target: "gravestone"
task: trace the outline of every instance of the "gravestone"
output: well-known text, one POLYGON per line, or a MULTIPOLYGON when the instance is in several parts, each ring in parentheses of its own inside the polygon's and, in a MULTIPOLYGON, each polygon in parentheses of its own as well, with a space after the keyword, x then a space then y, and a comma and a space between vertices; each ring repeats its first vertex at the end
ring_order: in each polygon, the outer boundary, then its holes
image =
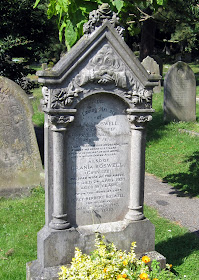
POLYGON ((196 82, 194 74, 192 70, 186 63, 180 61, 171 66, 165 77, 164 84, 164 119, 166 122, 173 121, 187 121, 187 122, 196 120, 196 82))
POLYGON ((84 25, 84 37, 50 70, 43 70, 38 73, 39 81, 44 84, 42 105, 45 113, 45 191, 46 206, 45 213, 45 226, 38 234, 38 255, 37 260, 27 264, 27 279, 57 279, 57 274, 60 265, 69 264, 74 254, 75 247, 79 248, 85 253, 90 253, 94 248, 95 232, 100 232, 120 249, 129 251, 133 240, 137 242, 136 253, 141 254, 147 251, 154 251, 154 242, 155 234, 154 227, 149 220, 144 217, 143 211, 144 189, 146 123, 152 119, 152 91, 161 77, 157 75, 149 75, 125 43, 122 36, 123 29, 119 25, 118 19, 115 13, 111 12, 108 5, 104 4, 98 10, 91 13, 89 22, 84 25))
MULTIPOLYGON (((148 56, 141 62, 142 64, 149 74, 153 74, 160 75, 160 69, 159 65, 152 57, 148 56)), ((158 84, 158 86, 156 86, 153 88, 153 92, 155 93, 159 93, 161 90, 161 81, 159 81, 158 84)))
POLYGON ((163 76, 163 61, 161 57, 157 55, 151 55, 151 56, 157 63, 159 65, 160 75, 163 76))
POLYGON ((21 88, 21 87, 9 79, 4 77, 0 77, 0 112, 1 116, 0 133, 0 195, 8 195, 14 192, 20 192, 28 188, 36 186, 43 182, 43 170, 39 153, 38 147, 32 122, 32 108, 30 105, 29 100, 25 92, 21 88))

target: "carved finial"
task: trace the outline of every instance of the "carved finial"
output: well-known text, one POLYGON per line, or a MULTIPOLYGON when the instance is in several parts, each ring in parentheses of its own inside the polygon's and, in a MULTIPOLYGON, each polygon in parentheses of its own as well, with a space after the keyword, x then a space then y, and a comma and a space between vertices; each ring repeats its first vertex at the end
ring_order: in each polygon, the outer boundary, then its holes
POLYGON ((99 27, 103 24, 105 20, 109 20, 110 22, 113 26, 118 32, 121 36, 123 36, 124 28, 120 26, 119 18, 117 14, 115 12, 111 11, 110 6, 108 3, 103 3, 97 10, 93 10, 89 15, 89 21, 86 23, 85 23, 83 28, 84 34, 90 34, 92 33, 99 27))

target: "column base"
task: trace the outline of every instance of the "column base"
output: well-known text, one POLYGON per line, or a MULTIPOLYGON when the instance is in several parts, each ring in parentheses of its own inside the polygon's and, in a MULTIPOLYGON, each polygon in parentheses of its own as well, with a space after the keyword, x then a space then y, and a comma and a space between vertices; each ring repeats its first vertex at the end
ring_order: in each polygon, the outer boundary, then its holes
POLYGON ((141 220, 145 218, 143 212, 143 207, 141 206, 131 209, 130 207, 129 210, 125 217, 125 220, 130 221, 137 221, 141 220))
POLYGON ((67 216, 67 214, 59 215, 60 216, 56 215, 53 214, 52 217, 53 215, 53 220, 51 221, 49 225, 50 227, 50 228, 58 230, 62 230, 67 229, 71 227, 70 223, 66 220, 67 216))

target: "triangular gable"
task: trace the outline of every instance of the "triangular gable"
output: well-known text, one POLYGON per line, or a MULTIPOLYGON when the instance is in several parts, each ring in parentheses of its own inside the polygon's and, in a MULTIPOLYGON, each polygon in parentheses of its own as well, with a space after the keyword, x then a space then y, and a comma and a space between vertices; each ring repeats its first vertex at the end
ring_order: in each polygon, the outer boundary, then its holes
POLYGON ((112 23, 105 19, 102 25, 98 27, 90 34, 85 34, 67 54, 50 70, 38 71, 39 81, 48 87, 48 97, 43 96, 48 100, 44 102, 47 109, 74 109, 80 101, 90 95, 104 92, 114 94, 120 97, 128 104, 130 108, 143 109, 151 109, 152 101, 152 90, 154 86, 158 85, 157 81, 161 77, 157 75, 149 75, 145 69, 124 41, 121 35, 117 32, 112 23))
POLYGON ((155 82, 160 78, 154 75, 149 75, 145 69, 118 33, 113 27, 111 23, 107 19, 106 21, 92 36, 84 35, 73 47, 67 54, 63 56, 57 64, 50 70, 38 71, 39 81, 40 82, 45 84, 60 83, 67 78, 68 74, 76 68, 86 57, 89 53, 99 45, 102 41, 106 40, 118 54, 123 61, 140 81, 144 87, 149 86, 155 86, 154 81, 155 82))

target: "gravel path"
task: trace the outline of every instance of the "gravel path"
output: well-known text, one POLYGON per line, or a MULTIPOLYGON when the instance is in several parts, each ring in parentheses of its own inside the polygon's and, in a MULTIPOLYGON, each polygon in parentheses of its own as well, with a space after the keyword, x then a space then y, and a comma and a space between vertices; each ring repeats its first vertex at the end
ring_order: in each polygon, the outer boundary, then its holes
POLYGON ((149 206, 151 206, 158 210, 159 214, 164 217, 181 225, 187 228, 192 232, 199 234, 199 198, 193 198, 184 195, 180 192, 175 189, 167 183, 162 183, 160 179, 158 179, 154 176, 146 173, 145 180, 145 199, 144 203, 149 206))

